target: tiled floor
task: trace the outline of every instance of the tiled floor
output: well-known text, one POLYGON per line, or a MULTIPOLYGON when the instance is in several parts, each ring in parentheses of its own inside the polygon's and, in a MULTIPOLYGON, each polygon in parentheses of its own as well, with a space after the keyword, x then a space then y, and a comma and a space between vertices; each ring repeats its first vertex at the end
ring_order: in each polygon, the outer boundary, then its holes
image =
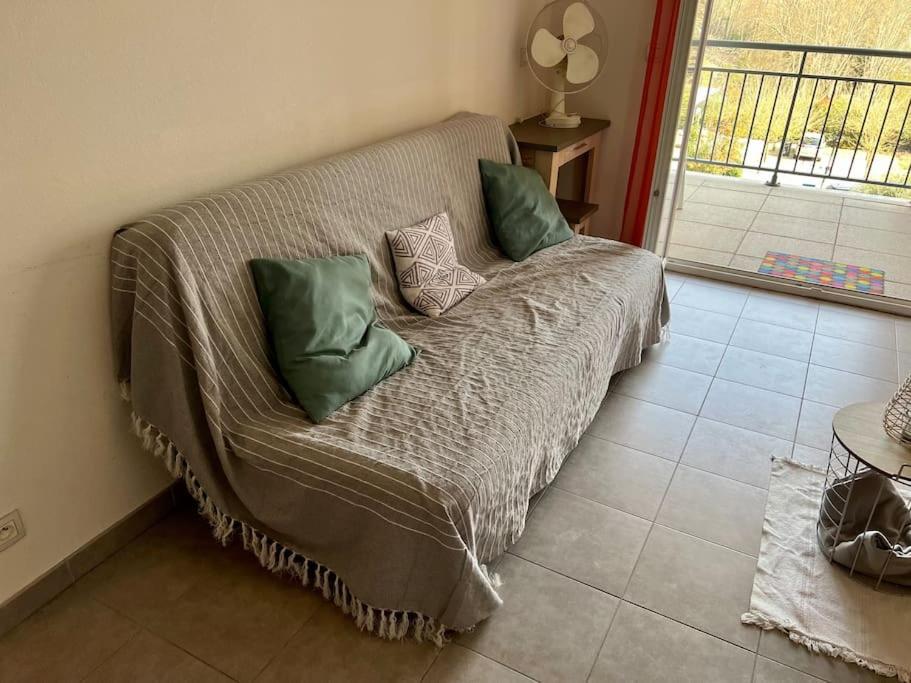
POLYGON ((644 364, 619 376, 593 424, 552 485, 534 501, 525 535, 499 562, 504 605, 490 620, 441 650, 425 644, 385 642, 362 634, 338 610, 307 590, 262 571, 252 558, 236 547, 222 548, 212 541, 205 524, 189 512, 178 512, 157 525, 0 641, 0 681, 268 680, 523 681, 862 681, 876 678, 860 668, 807 652, 780 635, 741 625, 739 617, 748 607, 760 537, 772 454, 823 463, 833 411, 850 401, 888 397, 911 361, 911 321, 722 284, 671 275, 672 333, 670 340, 648 352, 644 364))
POLYGON ((887 295, 911 300, 911 202, 856 193, 781 186, 773 189, 759 181, 688 172, 685 185, 683 208, 677 212, 668 255, 686 260, 756 272, 767 251, 777 251, 877 268, 885 271, 887 295))

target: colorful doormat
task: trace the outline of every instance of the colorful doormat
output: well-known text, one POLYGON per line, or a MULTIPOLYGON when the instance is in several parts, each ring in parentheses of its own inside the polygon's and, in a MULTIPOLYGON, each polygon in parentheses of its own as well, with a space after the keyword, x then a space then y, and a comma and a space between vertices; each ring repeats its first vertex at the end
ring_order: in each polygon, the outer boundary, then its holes
POLYGON ((759 273, 810 284, 814 284, 871 294, 882 295, 884 291, 884 270, 835 262, 830 260, 802 257, 797 255, 768 251, 758 270, 759 273))

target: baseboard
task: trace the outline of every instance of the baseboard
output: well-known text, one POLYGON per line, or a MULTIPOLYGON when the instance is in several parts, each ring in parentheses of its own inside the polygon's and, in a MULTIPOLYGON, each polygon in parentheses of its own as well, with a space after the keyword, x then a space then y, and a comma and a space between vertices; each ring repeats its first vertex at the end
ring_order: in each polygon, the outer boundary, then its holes
POLYGON ((105 560, 167 515, 177 507, 185 505, 187 499, 182 482, 176 482, 182 486, 172 485, 78 549, 43 575, 21 590, 0 606, 0 636, 4 635, 105 560))

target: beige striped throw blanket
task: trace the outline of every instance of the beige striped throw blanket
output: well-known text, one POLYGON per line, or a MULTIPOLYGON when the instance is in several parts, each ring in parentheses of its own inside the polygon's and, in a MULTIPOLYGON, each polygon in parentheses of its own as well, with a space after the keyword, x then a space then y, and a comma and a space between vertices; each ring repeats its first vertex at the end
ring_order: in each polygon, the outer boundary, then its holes
POLYGON ((661 263, 653 254, 612 241, 578 237, 515 264, 503 257, 491 240, 479 179, 478 158, 515 162, 515 145, 505 124, 492 117, 467 115, 407 135, 161 210, 120 229, 112 241, 112 319, 116 363, 125 395, 133 402, 134 426, 147 448, 162 458, 172 475, 183 478, 222 543, 237 537, 268 569, 289 574, 316 588, 371 632, 386 638, 413 637, 441 642, 447 629, 466 630, 491 614, 501 602, 486 566, 522 534, 529 497, 550 481, 596 412, 613 373, 639 363, 642 349, 656 342, 668 313, 661 263), (415 362, 315 426, 291 399, 273 369, 248 262, 257 256, 288 259, 366 253, 372 269, 378 319, 422 352, 415 362), (488 282, 440 318, 432 319, 409 310, 399 293, 384 231, 409 226, 445 210, 450 217, 459 261, 488 282))

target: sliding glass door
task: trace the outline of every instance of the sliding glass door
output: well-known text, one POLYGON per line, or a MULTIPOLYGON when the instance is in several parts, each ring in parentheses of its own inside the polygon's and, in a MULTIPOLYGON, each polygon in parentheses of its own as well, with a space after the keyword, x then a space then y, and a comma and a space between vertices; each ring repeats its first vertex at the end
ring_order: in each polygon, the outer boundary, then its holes
MULTIPOLYGON (((911 296, 911 53, 895 49, 880 17, 866 18, 866 24, 849 34, 850 22, 839 20, 789 28, 795 42, 768 42, 751 38, 765 38, 766 4, 728 0, 684 0, 667 95, 645 244, 667 260, 669 268, 905 313, 911 296), (848 35, 857 40, 868 38, 868 46, 846 47, 837 43, 848 35)), ((813 3, 797 0, 788 9, 797 19, 813 3)))

